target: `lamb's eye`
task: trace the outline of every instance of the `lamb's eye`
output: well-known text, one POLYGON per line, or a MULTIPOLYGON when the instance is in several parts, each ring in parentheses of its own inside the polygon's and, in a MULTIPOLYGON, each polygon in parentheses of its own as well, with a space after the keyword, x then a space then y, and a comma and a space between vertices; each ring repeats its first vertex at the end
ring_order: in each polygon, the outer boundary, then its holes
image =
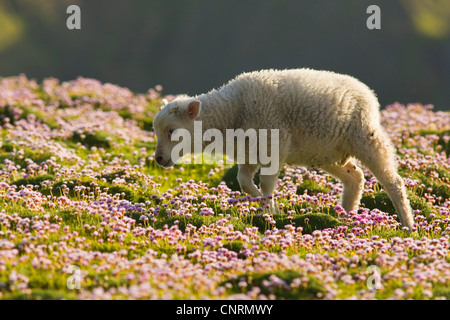
POLYGON ((168 130, 168 134, 169 138, 170 138, 172 134, 175 130, 176 129, 169 128, 168 130))

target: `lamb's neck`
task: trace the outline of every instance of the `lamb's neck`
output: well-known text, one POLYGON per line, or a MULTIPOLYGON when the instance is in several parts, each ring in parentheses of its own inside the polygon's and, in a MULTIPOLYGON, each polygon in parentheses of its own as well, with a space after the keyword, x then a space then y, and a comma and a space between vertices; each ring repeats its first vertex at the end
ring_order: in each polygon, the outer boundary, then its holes
POLYGON ((233 129, 236 122, 235 116, 238 115, 239 104, 239 97, 236 95, 225 94, 222 90, 213 90, 209 92, 196 97, 197 99, 201 101, 201 109, 200 116, 196 119, 202 122, 202 127, 203 131, 214 128, 219 130, 224 133, 226 129, 233 129))

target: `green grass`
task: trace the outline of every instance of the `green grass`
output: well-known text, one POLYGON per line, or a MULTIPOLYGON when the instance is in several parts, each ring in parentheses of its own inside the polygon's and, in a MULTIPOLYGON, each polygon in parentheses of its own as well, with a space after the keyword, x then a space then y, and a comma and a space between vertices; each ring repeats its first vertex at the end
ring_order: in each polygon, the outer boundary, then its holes
POLYGON ((36 185, 41 186, 44 181, 49 181, 53 183, 54 179, 55 179, 54 175, 50 174, 45 174, 43 175, 37 176, 33 176, 16 180, 11 184, 18 186, 18 187, 23 186, 31 185, 36 186, 36 185))
POLYGON ((222 286, 229 287, 228 291, 232 293, 242 293, 250 291, 252 288, 257 287, 261 289, 261 293, 267 295, 274 294, 277 300, 309 300, 320 299, 326 293, 320 281, 313 277, 306 275, 294 270, 284 270, 265 273, 256 273, 244 274, 237 277, 237 279, 225 281, 221 283, 222 286), (274 285, 270 285, 270 281, 276 278, 281 279, 280 284, 274 285))
POLYGON ((64 290, 57 290, 51 289, 47 290, 39 289, 33 289, 30 294, 20 293, 17 292, 13 293, 8 293, 2 296, 2 299, 7 300, 75 300, 76 296, 75 292, 68 292, 64 290))
MULTIPOLYGON (((387 193, 383 192, 377 192, 379 193, 367 194, 363 195, 361 199, 361 204, 365 207, 371 210, 376 209, 392 214, 396 214, 396 211, 387 193)), ((435 211, 430 204, 429 204, 424 200, 416 195, 410 193, 409 197, 410 203, 413 210, 420 210, 422 214, 427 217, 430 213, 434 213, 435 211)))
POLYGON ((436 144, 440 146, 441 146, 442 150, 446 152, 447 156, 449 156, 450 154, 450 140, 449 140, 444 139, 444 136, 450 136, 450 130, 421 130, 417 133, 421 136, 433 135, 437 135, 439 138, 436 144))
POLYGON ((75 132, 72 137, 72 141, 76 142, 80 142, 90 148, 91 147, 93 146, 98 147, 102 147, 107 149, 111 148, 110 137, 111 139, 111 137, 108 132, 103 131, 99 131, 94 134, 88 133, 81 133, 75 132))
POLYGON ((316 182, 312 180, 305 179, 297 188, 297 189, 296 193, 300 195, 304 194, 305 192, 310 195, 314 195, 320 193, 325 193, 323 194, 329 193, 330 189, 324 186, 323 186, 316 182))
MULTIPOLYGON (((275 226, 280 229, 284 228, 287 225, 292 224, 296 227, 302 227, 305 234, 309 234, 316 230, 322 230, 328 228, 334 228, 343 224, 332 216, 327 214, 317 213, 310 213, 308 214, 297 214, 291 215, 292 219, 288 219, 288 215, 284 214, 276 214, 272 216, 276 223, 275 226)), ((253 217, 252 222, 253 225, 258 227, 261 232, 265 231, 265 230, 270 228, 270 225, 265 221, 264 217, 253 217)))

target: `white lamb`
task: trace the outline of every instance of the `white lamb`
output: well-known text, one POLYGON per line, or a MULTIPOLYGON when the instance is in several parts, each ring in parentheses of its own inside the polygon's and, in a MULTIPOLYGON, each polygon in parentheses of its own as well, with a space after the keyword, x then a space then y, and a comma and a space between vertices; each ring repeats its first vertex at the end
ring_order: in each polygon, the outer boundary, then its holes
POLYGON ((362 170, 356 166, 352 157, 359 159, 377 178, 388 194, 399 216, 401 224, 411 230, 414 223, 403 180, 398 174, 394 155, 395 151, 380 124, 379 103, 375 95, 367 86, 351 76, 325 71, 319 71, 308 69, 295 69, 293 70, 265 70, 248 73, 243 73, 220 88, 195 97, 183 96, 164 106, 154 119, 154 128, 158 139, 155 156, 157 162, 164 167, 172 166, 171 152, 177 142, 171 140, 171 135, 175 129, 185 128, 193 135, 194 121, 202 121, 202 131, 212 128, 216 128, 225 134, 225 129, 279 129, 279 170, 276 174, 260 176, 260 192, 253 182, 253 177, 262 164, 239 164, 238 179, 241 189, 252 196, 267 196, 272 194, 276 187, 279 172, 285 163, 321 168, 342 181, 344 188, 342 198, 342 205, 346 211, 357 210, 364 185, 364 178, 362 170))

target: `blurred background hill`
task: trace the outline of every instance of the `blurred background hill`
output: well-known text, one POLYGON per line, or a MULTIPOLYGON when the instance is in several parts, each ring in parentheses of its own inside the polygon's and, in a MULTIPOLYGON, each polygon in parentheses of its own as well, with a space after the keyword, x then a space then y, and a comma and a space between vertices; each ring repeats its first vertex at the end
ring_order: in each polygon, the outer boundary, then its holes
POLYGON ((0 0, 0 77, 22 74, 40 80, 50 76, 69 81, 79 76, 89 77, 127 87, 136 92, 144 92, 158 84, 164 85, 163 94, 199 94, 221 85, 239 73, 265 68, 291 68, 306 67, 331 70, 355 76, 375 90, 382 106, 395 102, 433 104, 440 110, 450 110, 450 0, 383 0, 373 1, 351 0, 342 1, 328 0, 187 0, 69 0, 0 0), (67 8, 71 3, 81 7, 81 30, 68 30, 66 26, 67 8), (381 9, 381 30, 370 30, 366 27, 367 7, 376 3, 381 9))

